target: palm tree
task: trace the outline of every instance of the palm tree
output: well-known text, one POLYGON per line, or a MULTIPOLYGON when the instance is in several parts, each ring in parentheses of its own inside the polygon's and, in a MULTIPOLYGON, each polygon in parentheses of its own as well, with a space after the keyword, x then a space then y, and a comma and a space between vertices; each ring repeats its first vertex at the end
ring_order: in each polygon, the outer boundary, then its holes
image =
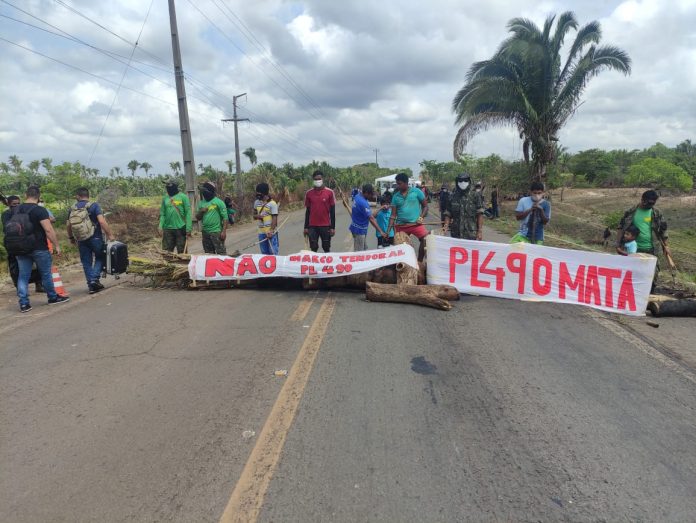
POLYGON ((11 155, 9 158, 10 164, 14 173, 16 176, 20 172, 22 164, 22 160, 16 155, 11 155))
POLYGON ((144 170, 147 177, 149 171, 152 167, 152 165, 147 162, 144 162, 140 164, 140 168, 144 170))
POLYGON ((52 161, 51 157, 46 157, 41 159, 41 164, 45 170, 47 174, 50 174, 53 168, 52 161))
POLYGON ((225 163, 228 167, 228 171, 229 175, 232 175, 233 173, 233 169, 235 165, 235 162, 232 160, 225 160, 225 163))
POLYGON ((181 165, 179 161, 174 161, 169 163, 171 169, 174 175, 174 176, 178 176, 181 170, 181 165))
POLYGON ((578 29, 578 23, 573 12, 565 12, 559 16, 554 32, 552 28, 556 15, 547 17, 542 30, 529 19, 514 18, 507 25, 512 35, 504 41, 491 59, 473 64, 467 74, 466 84, 458 91, 451 106, 456 116, 456 123, 461 126, 454 141, 453 150, 456 161, 471 137, 493 126, 508 125, 516 128, 522 141, 524 157, 533 179, 545 179, 547 165, 553 161, 554 147, 559 131, 575 112, 588 81, 605 69, 613 69, 629 75, 631 61, 627 53, 617 47, 606 45, 598 46, 601 36, 600 23, 593 21, 578 29), (564 63, 560 54, 565 37, 571 29, 578 31, 564 63))
POLYGON ((110 169, 110 175, 112 176, 119 177, 121 173, 121 169, 119 166, 115 166, 110 169))
POLYGON ((249 160, 252 165, 252 167, 256 165, 257 161, 257 158, 255 149, 251 147, 249 147, 243 151, 243 155, 245 155, 249 160))
POLYGON ((131 171, 131 175, 135 178, 135 172, 141 164, 136 160, 130 160, 127 165, 127 169, 131 171))

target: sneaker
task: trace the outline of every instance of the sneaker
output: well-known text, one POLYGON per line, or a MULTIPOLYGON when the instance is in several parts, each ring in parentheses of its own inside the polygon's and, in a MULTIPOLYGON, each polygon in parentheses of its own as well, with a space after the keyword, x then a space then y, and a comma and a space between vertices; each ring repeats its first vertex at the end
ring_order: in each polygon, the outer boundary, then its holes
POLYGON ((104 289, 103 285, 97 282, 98 283, 92 283, 88 284, 89 294, 91 294, 97 293, 104 289))
POLYGON ((70 297, 58 295, 56 298, 48 300, 48 304, 58 304, 66 302, 70 300, 70 297))
POLYGON ((21 305, 20 308, 20 312, 23 313, 31 311, 33 307, 29 304, 25 304, 27 305, 21 305))
POLYGON ((98 282, 94 282, 93 285, 98 291, 104 290, 105 289, 104 285, 97 281, 98 282))

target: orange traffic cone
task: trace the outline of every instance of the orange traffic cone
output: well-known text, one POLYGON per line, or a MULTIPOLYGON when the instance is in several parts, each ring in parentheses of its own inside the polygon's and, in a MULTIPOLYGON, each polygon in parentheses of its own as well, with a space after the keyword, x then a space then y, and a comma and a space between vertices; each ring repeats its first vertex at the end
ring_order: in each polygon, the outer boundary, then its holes
POLYGON ((52 274, 52 278, 55 290, 56 293, 61 296, 69 296, 69 294, 65 288, 63 284, 62 279, 56 267, 52 266, 51 270, 52 274))

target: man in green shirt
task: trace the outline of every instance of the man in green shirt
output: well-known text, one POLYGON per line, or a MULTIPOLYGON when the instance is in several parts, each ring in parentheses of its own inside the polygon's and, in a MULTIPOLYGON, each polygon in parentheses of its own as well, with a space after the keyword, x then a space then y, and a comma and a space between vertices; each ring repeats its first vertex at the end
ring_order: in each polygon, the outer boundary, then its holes
POLYGON ((225 203, 216 196, 216 190, 215 185, 210 182, 204 182, 199 188, 201 199, 197 207, 196 218, 201 221, 202 235, 202 241, 204 252, 209 254, 227 255, 225 244, 227 224, 227 211, 225 203))
MULTIPOLYGON (((619 233, 617 237, 617 252, 622 245, 624 232, 632 224, 638 229, 639 233, 636 239, 638 253, 658 255, 654 238, 661 244, 665 255, 672 255, 667 243, 668 239, 667 224, 661 211, 655 207, 659 195, 653 189, 643 192, 640 204, 631 208, 624 213, 619 225, 619 233)), ((656 266, 653 284, 654 289, 660 269, 659 262, 656 266)))
POLYGON ((173 253, 175 247, 179 254, 184 253, 186 245, 186 237, 191 235, 192 223, 191 208, 188 196, 180 192, 178 186, 175 182, 167 182, 165 187, 168 194, 163 197, 160 209, 159 229, 159 233, 162 238, 162 249, 173 253))

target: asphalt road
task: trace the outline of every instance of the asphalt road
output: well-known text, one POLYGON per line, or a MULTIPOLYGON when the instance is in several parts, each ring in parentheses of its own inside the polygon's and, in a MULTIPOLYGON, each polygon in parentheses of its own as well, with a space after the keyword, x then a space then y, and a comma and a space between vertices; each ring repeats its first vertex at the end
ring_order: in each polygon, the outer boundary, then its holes
MULTIPOLYGON (((181 291, 145 289, 124 284, 91 297, 76 291, 70 304, 53 307, 38 306, 27 316, 4 310, 0 354, 0 521, 216 521, 220 520, 297 521, 696 521, 696 377, 667 363, 619 325, 579 307, 466 297, 450 313, 400 304, 367 303, 363 294, 262 290, 181 291), (273 376, 278 369, 289 369, 288 377, 273 376)), ((301 249, 302 213, 295 213, 281 232, 281 253, 301 249)), ((350 250, 346 218, 340 212, 335 250, 350 250)), ((244 226, 227 240, 231 250, 251 242, 254 230, 244 226)))

